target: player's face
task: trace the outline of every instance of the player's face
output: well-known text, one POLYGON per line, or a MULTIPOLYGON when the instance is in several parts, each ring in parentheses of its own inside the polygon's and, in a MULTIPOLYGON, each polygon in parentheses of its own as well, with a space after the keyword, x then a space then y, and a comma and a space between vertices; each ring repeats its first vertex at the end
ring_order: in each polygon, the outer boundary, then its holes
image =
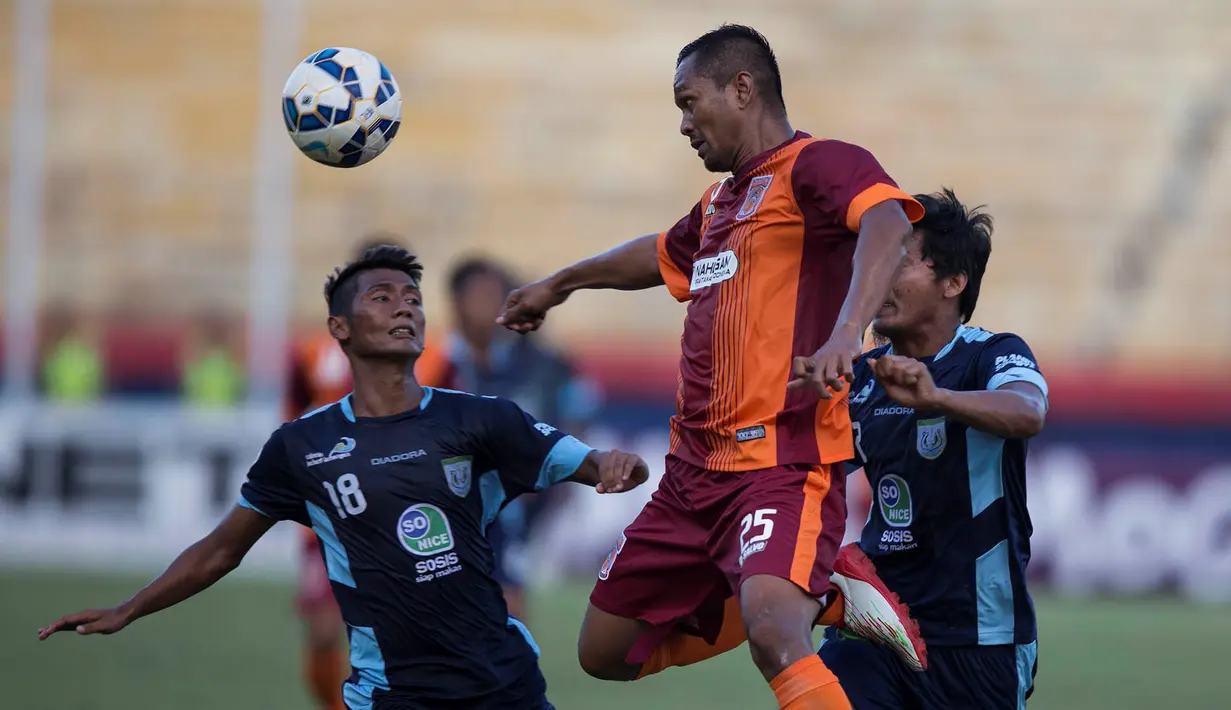
POLYGON ((680 132, 689 139, 691 145, 709 171, 722 173, 733 171, 740 134, 740 116, 734 84, 719 89, 712 78, 697 75, 693 68, 693 57, 688 57, 677 66, 674 81, 674 91, 675 103, 682 113, 680 132))
POLYGON ((421 294, 409 275, 395 269, 376 269, 356 275, 358 288, 353 307, 353 313, 342 326, 347 330, 346 337, 349 349, 356 357, 383 358, 416 358, 422 353, 424 345, 425 319, 421 294))
POLYGON ((504 329, 494 324, 507 295, 503 279, 494 274, 482 274, 471 277, 456 298, 455 307, 459 327, 467 338, 473 342, 490 340, 495 331, 504 329))
POLYGON ((907 254, 889 297, 879 310, 873 322, 874 330, 889 338, 911 332, 933 321, 944 302, 946 285, 943 280, 938 282, 930 262, 922 257, 922 237, 916 232, 907 240, 907 254))

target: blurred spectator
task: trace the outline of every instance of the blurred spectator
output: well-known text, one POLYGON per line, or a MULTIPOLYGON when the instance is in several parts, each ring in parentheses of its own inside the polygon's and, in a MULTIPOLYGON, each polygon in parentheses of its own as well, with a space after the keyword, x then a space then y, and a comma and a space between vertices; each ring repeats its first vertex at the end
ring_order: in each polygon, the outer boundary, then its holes
POLYGON ((237 404, 244 397, 246 384, 243 365, 237 357, 232 341, 232 329, 227 320, 220 315, 208 315, 200 320, 189 334, 181 360, 181 391, 186 402, 198 407, 220 407, 237 404))
MULTIPOLYGON (((596 413, 601 400, 598 387, 575 370, 565 357, 542 344, 537 334, 519 335, 494 323, 508 293, 517 286, 508 269, 494 261, 477 256, 457 263, 450 272, 449 287, 456 331, 447 338, 445 380, 447 387, 481 395, 499 396, 514 401, 535 418, 581 437, 596 413)), ((546 493, 518 498, 503 510, 487 534, 497 558, 496 576, 504 588, 511 616, 525 617, 524 582, 527 571, 526 547, 533 524, 556 497, 567 493, 560 487, 546 493)))
POLYGON ((52 306, 45 320, 46 332, 41 355, 41 388, 47 399, 62 403, 83 403, 97 401, 106 389, 106 370, 102 347, 102 327, 96 318, 89 318, 64 306, 52 306))

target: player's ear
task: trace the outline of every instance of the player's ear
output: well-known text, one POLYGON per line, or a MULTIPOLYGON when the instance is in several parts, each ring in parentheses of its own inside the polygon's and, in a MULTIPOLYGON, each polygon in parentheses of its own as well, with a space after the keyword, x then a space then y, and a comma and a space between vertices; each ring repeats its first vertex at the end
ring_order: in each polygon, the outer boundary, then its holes
POLYGON ((734 89, 736 103, 739 109, 744 109, 752 102, 755 89, 755 84, 752 75, 745 71, 741 71, 733 78, 730 86, 734 89))
POLYGON ((330 335, 340 342, 344 343, 350 339, 350 320, 348 316, 334 315, 329 315, 327 322, 330 335))
POLYGON ((964 273, 957 273, 944 279, 944 294, 945 298, 956 298, 964 291, 968 281, 968 276, 964 273))

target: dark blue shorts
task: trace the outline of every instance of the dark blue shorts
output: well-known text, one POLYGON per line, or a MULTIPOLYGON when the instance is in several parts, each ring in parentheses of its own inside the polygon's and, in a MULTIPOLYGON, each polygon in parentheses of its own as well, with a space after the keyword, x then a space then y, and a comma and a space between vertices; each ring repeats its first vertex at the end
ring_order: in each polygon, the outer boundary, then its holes
POLYGON ((888 647, 842 634, 829 627, 819 653, 821 658, 837 677, 855 710, 1020 710, 1026 708, 1026 699, 1032 694, 1034 677, 1037 671, 1037 642, 1025 645, 967 646, 928 646, 928 671, 915 672, 905 667, 888 647))
POLYGON ((496 693, 480 698, 449 700, 434 700, 416 699, 394 689, 387 691, 377 691, 373 703, 366 707, 352 710, 556 710, 546 697, 546 684, 537 663, 518 682, 496 693))

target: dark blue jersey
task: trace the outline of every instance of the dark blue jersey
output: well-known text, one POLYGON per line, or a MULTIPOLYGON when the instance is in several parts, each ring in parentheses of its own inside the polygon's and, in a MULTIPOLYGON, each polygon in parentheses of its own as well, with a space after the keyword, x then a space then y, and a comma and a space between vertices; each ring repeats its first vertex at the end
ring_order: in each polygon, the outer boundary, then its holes
POLYGON ((350 708, 366 708, 391 689, 401 698, 471 700, 499 693, 534 669, 538 651, 524 626, 508 617, 501 589, 492 576, 494 560, 484 532, 501 508, 520 494, 541 489, 573 475, 591 448, 536 420, 508 400, 427 388, 420 408, 387 418, 355 418, 349 397, 281 427, 270 437, 242 488, 240 504, 277 520, 292 520, 312 528, 318 536, 332 588, 349 631, 353 672, 343 691, 350 708))
MULTIPOLYGON (((865 360, 891 352, 889 345, 872 350, 856 365, 851 404, 859 466, 863 464, 872 493, 872 505, 859 545, 873 560, 882 579, 909 606, 928 643, 940 645, 1028 644, 1036 639, 1035 615, 1024 581, 1032 529, 1026 503, 1026 440, 1002 438, 978 431, 934 413, 913 410, 894 403, 877 384, 865 360)), ((1012 382, 1029 382, 1047 394, 1047 385, 1028 346, 1020 337, 964 326, 935 357, 923 359, 938 387, 960 391, 993 390, 1012 382)))

